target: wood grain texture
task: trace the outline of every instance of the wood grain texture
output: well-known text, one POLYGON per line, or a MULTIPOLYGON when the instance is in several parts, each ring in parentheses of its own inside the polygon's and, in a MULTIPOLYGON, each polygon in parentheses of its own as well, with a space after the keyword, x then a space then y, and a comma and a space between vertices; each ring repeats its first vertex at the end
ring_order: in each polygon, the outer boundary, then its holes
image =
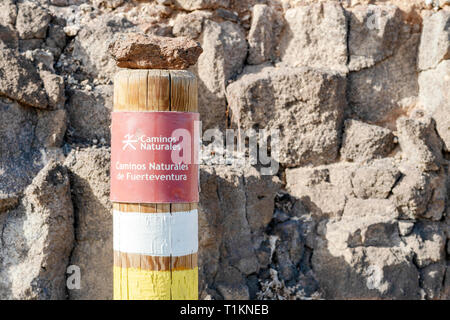
POLYGON ((113 211, 113 229, 114 237, 113 246, 114 250, 126 253, 134 253, 149 256, 182 256, 198 252, 198 210, 190 210, 192 211, 154 213, 150 214, 146 213, 113 211))
POLYGON ((113 209, 118 211, 125 212, 135 212, 146 213, 169 212, 180 212, 193 210, 198 208, 198 203, 174 203, 170 205, 170 210, 167 206, 167 204, 145 203, 113 203, 113 209))
POLYGON ((125 300, 194 300, 198 299, 198 268, 176 271, 154 271, 131 268, 122 268, 113 266, 114 281, 114 286, 115 298, 118 296, 125 300))
MULTIPOLYGON (((198 286, 197 265, 197 253, 180 257, 152 257, 118 252, 114 252, 114 299, 165 299, 179 297, 188 297, 192 299, 198 299, 198 286), (148 288, 151 295, 141 295, 137 292, 132 292, 136 286, 130 284, 135 280, 128 278, 130 274, 141 277, 146 274, 152 277, 148 283, 154 283, 155 289, 148 288), (177 272, 177 276, 160 276, 155 272, 177 272), (167 280, 155 283, 159 277, 167 280), (186 283, 185 288, 179 284, 186 283), (176 286, 176 294, 172 292, 176 286)), ((123 69, 116 74, 114 81, 114 111, 159 111, 198 112, 198 90, 197 79, 191 72, 183 70, 149 70, 123 69)), ((125 212, 152 213, 153 214, 173 212, 185 212, 198 208, 197 203, 158 204, 154 203, 113 203, 114 210, 125 212)))
POLYGON ((198 254, 196 253, 191 254, 182 256, 172 257, 151 256, 147 256, 138 254, 114 251, 114 266, 124 268, 132 268, 155 271, 175 271, 192 269, 198 267, 198 254))

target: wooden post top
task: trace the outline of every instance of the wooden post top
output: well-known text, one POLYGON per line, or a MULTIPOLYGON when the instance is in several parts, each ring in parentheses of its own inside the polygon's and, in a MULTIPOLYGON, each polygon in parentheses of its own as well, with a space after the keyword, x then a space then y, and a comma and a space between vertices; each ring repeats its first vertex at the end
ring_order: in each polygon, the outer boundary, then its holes
POLYGON ((196 75, 187 70, 129 69, 123 69, 117 73, 114 79, 114 111, 165 111, 194 112, 198 112, 198 87, 196 75))

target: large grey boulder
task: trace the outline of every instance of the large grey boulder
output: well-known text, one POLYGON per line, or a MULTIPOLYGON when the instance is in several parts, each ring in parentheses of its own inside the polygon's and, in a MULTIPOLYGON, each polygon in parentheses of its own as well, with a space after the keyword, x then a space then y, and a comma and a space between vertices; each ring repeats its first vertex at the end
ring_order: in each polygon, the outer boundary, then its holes
POLYGON ((389 5, 360 5, 347 12, 349 19, 349 37, 348 41, 349 55, 349 71, 356 71, 374 66, 377 63, 393 55, 398 44, 399 32, 402 22, 401 13, 397 6, 389 5))
POLYGON ((369 165, 364 165, 358 166, 352 171, 350 176, 352 189, 352 195, 358 198, 365 199, 385 199, 389 197, 393 188, 401 177, 401 172, 393 162, 389 159, 378 161, 373 162, 369 165))
POLYGON ((277 68, 271 67, 257 68, 247 68, 239 79, 228 86, 227 91, 227 97, 234 126, 245 130, 252 129, 256 127, 267 130, 278 129, 280 133, 280 163, 290 167, 309 164, 315 165, 332 162, 336 159, 340 142, 340 135, 345 105, 345 78, 337 73, 304 67, 298 68, 277 68))
POLYGON ((447 10, 441 10, 424 19, 423 23, 423 27, 418 55, 418 67, 420 71, 436 68, 441 61, 448 59, 450 59, 450 12, 447 10))
POLYGON ((349 161, 365 161, 388 156, 395 146, 393 133, 388 129, 378 126, 369 124, 359 121, 350 119, 345 121, 345 126, 340 153, 342 158, 349 161))
POLYGON ((202 116, 203 124, 203 129, 216 128, 221 128, 225 127, 226 121, 226 105, 225 90, 229 80, 237 75, 242 70, 247 53, 247 44, 243 31, 238 25, 228 21, 219 23, 208 20, 204 22, 203 33, 199 40, 202 44, 203 52, 200 56, 197 65, 194 69, 198 75, 199 91, 199 110, 202 116))
MULTIPOLYGON (((397 220, 399 214, 394 202, 388 199, 363 199, 349 198, 343 211, 341 219, 335 223, 327 224, 326 235, 328 239, 342 239, 349 248, 365 246, 381 247, 392 246, 400 241, 397 220)), ((335 243, 331 246, 339 247, 340 243, 335 243)))
POLYGON ((342 215, 347 202, 349 198, 370 199, 387 199, 401 174, 395 163, 392 159, 376 160, 369 164, 358 164, 340 163, 336 164, 319 166, 314 168, 298 168, 286 170, 286 188, 293 197, 300 200, 308 211, 319 217, 338 217, 342 215))
POLYGON ((21 39, 41 39, 45 38, 48 25, 51 19, 51 17, 47 9, 36 3, 32 1, 24 1, 17 4, 18 9, 16 23, 16 27, 18 32, 21 39))
MULTIPOLYGON (((286 190, 294 197, 300 200, 307 209, 315 215, 327 217, 341 216, 344 208, 347 197, 346 195, 350 192, 347 188, 351 185, 347 175, 344 179, 340 178, 340 180, 344 180, 349 183, 338 188, 331 181, 331 175, 334 170, 330 170, 329 166, 321 166, 314 168, 298 168, 286 170, 286 190)), ((347 166, 343 169, 341 164, 341 168, 336 168, 337 171, 346 170, 347 166)))
POLYGON ((420 113, 418 113, 409 118, 402 117, 397 120, 398 138, 400 147, 403 153, 403 157, 407 159, 408 162, 425 171, 438 171, 443 161, 442 152, 442 141, 436 133, 435 122, 430 116, 424 116, 420 113))
POLYGON ((213 13, 209 11, 205 10, 198 10, 188 13, 179 13, 174 20, 173 25, 172 33, 176 36, 181 37, 179 36, 187 37, 193 39, 197 39, 202 32, 203 28, 203 24, 205 20, 212 17, 213 13))
POLYGON ((334 69, 342 71, 347 71, 347 26, 346 19, 343 8, 338 3, 332 2, 326 2, 304 6, 300 6, 287 10, 285 13, 286 26, 280 41, 280 53, 283 63, 293 67, 305 66, 334 69))
POLYGON ((66 107, 71 128, 71 136, 75 139, 85 141, 91 141, 95 139, 100 140, 110 141, 110 131, 111 113, 113 106, 113 88, 109 85, 100 85, 94 87, 90 90, 84 90, 76 89, 71 92, 66 107))
POLYGON ((42 170, 24 192, 24 196, 17 208, 8 212, 2 224, 2 232, 0 246, 0 299, 66 299, 66 271, 73 246, 73 210, 71 201, 69 180, 67 171, 61 163, 50 161, 42 170))
POLYGON ((444 261, 440 261, 442 262, 432 264, 426 267, 421 270, 421 283, 422 287, 425 292, 427 299, 438 299, 449 300, 445 296, 445 290, 448 290, 449 287, 446 283, 445 275, 446 271, 446 265, 444 261))
POLYGON ((418 267, 423 268, 435 263, 443 262, 445 258, 445 252, 446 238, 443 230, 440 224, 436 222, 431 222, 423 221, 415 224, 413 232, 404 239, 406 244, 414 254, 414 261, 418 267))
POLYGON ((262 176, 255 168, 247 167, 242 168, 223 165, 201 167, 201 188, 199 210, 199 244, 200 288, 203 296, 207 293, 207 289, 217 291, 222 298, 248 299, 248 289, 244 278, 253 273, 258 272, 261 267, 266 267, 269 261, 265 260, 260 260, 257 252, 263 240, 263 232, 265 227, 272 218, 274 207, 274 199, 279 186, 278 177, 262 176))
POLYGON ((5 0, 0 3, 0 25, 14 25, 16 21, 17 15, 17 8, 15 2, 15 0, 5 0))
POLYGON ((281 28, 280 20, 277 15, 276 11, 269 6, 264 4, 256 4, 252 10, 252 21, 248 36, 249 52, 247 59, 248 64, 261 64, 275 57, 276 46, 278 42, 277 38, 281 28))
MULTIPOLYGON (((39 74, 44 86, 46 94, 47 94, 48 102, 49 107, 53 109, 61 109, 64 107, 65 99, 65 88, 64 79, 60 76, 54 73, 47 70, 41 70, 39 74)), ((50 62, 53 63, 53 61, 50 62)))
POLYGON ((444 275, 442 266, 445 260, 444 250, 445 244, 445 237, 439 223, 425 222, 417 222, 408 236, 401 238, 399 233, 398 224, 399 213, 395 207, 395 202, 389 199, 383 200, 364 200, 348 199, 342 218, 324 220, 318 230, 321 237, 317 239, 313 257, 313 266, 316 276, 324 291, 327 298, 350 298, 417 299, 422 298, 422 288, 428 298, 439 296, 444 275))
POLYGON ((104 83, 107 83, 112 80, 114 75, 118 70, 115 62, 111 57, 108 49, 110 42, 114 39, 114 35, 119 32, 128 32, 134 30, 133 25, 128 21, 115 16, 107 15, 100 15, 86 24, 78 33, 73 42, 69 47, 69 50, 73 50, 69 56, 71 65, 81 64, 81 70, 91 77, 96 78, 104 83))
POLYGON ((374 124, 383 124, 395 129, 395 120, 401 115, 406 113, 406 111, 416 106, 419 87, 417 81, 417 72, 416 68, 417 58, 417 51, 420 39, 420 35, 413 26, 403 25, 396 26, 399 30, 397 45, 392 56, 380 61, 373 66, 359 71, 349 73, 348 82, 347 96, 350 109, 350 113, 360 120, 374 124))
POLYGON ((33 108, 23 106, 12 100, 0 98, 0 121, 2 124, 0 127, 0 212, 4 211, 9 208, 17 204, 20 196, 24 189, 32 180, 42 167, 51 159, 58 159, 61 155, 61 151, 58 149, 61 145, 64 136, 66 125, 65 111, 61 110, 50 111, 42 110, 37 110, 33 108))
POLYGON ((450 11, 442 10, 431 15, 424 19, 421 39, 418 56, 418 69, 421 71, 419 75, 419 98, 421 106, 435 119, 437 131, 444 142, 444 146, 447 151, 450 150, 450 121, 448 115, 450 111, 450 97, 448 88, 450 84, 450 11))
MULTIPOLYGON (((312 259, 313 270, 326 298, 338 299, 420 299, 419 272, 415 266, 410 253, 406 252, 403 248, 396 246, 369 246, 349 247, 346 241, 348 238, 332 231, 323 238, 318 238, 312 259)), ((339 222, 332 220, 325 225, 333 231, 336 227, 343 226, 339 222)))
POLYGON ((450 151, 450 117, 447 116, 450 114, 450 90, 447 89, 450 87, 450 60, 443 60, 436 68, 420 72, 418 80, 419 82, 419 100, 422 107, 425 111, 433 117, 436 123, 436 129, 444 144, 445 150, 450 151))
POLYGON ((403 219, 416 219, 423 218, 438 221, 441 219, 444 212, 447 195, 446 178, 442 173, 424 172, 413 166, 402 166, 401 170, 402 174, 401 178, 392 190, 392 198, 396 201, 400 214, 403 219))
MULTIPOLYGON (((446 236, 441 222, 425 222, 420 219, 441 221, 447 195, 446 178, 442 173, 425 172, 392 158, 386 158, 365 163, 340 163, 309 168, 286 169, 286 189, 296 201, 295 207, 311 215, 315 232, 307 243, 312 249, 312 270, 325 298, 340 299, 416 299, 437 297, 443 290, 443 264, 445 264, 445 250, 446 236)), ((286 276, 285 268, 289 271, 289 263, 283 263, 283 267, 278 267, 279 275, 286 276)), ((283 249, 274 253, 283 257, 283 249)), ((282 215, 276 215, 275 219, 280 219, 282 215)))
POLYGON ((109 184, 110 150, 106 148, 86 148, 79 151, 73 150, 68 156, 64 164, 68 169, 70 178, 74 212, 77 223, 75 231, 75 243, 71 257, 70 264, 79 266, 81 274, 81 288, 69 291, 69 299, 112 299, 113 286, 113 277, 112 272, 113 258, 112 205, 109 198, 109 184))
POLYGON ((0 94, 6 96, 23 104, 38 108, 46 109, 49 105, 48 100, 43 81, 41 79, 39 74, 33 64, 24 57, 20 55, 14 50, 2 47, 2 43, 0 41, 0 94))

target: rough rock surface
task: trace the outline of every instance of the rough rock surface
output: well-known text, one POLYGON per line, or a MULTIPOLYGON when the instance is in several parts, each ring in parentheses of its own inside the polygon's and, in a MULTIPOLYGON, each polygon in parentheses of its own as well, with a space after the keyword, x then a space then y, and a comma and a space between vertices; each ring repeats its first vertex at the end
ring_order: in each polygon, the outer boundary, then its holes
POLYGON ((337 3, 333 2, 328 2, 305 6, 300 6, 287 10, 285 14, 286 26, 281 39, 280 48, 282 61, 287 64, 295 67, 300 66, 320 67, 331 68, 342 71, 346 71, 347 55, 347 30, 346 19, 343 8, 337 3))
POLYGON ((364 199, 387 199, 401 174, 393 159, 383 159, 374 161, 370 165, 364 164, 358 164, 342 163, 323 166, 319 166, 314 168, 302 168, 288 169, 286 172, 287 189, 291 195, 303 201, 305 206, 312 212, 318 215, 328 217, 338 217, 342 215, 344 208, 349 197, 354 197, 364 199))
POLYGON ((44 85, 38 73, 32 63, 11 49, 5 48, 1 48, 1 41, 0 44, 0 94, 8 97, 21 103, 38 108, 48 108, 48 99, 44 89, 44 85))
POLYGON ((2 26, 9 25, 14 25, 16 21, 17 15, 17 8, 15 4, 15 0, 5 0, 0 3, 0 21, 3 21, 0 23, 2 26))
POLYGON ((109 44, 118 32, 130 32, 135 31, 134 26, 126 19, 121 19, 113 15, 101 15, 92 20, 85 21, 85 27, 80 30, 76 35, 75 39, 67 46, 61 63, 68 75, 69 76, 75 76, 79 75, 78 81, 80 82, 88 77, 99 79, 104 84, 108 84, 111 80, 118 69, 115 62, 111 57, 109 51, 109 44))
POLYGON ((39 110, 21 105, 14 101, 0 98, 0 120, 2 124, 0 127, 0 213, 17 203, 24 188, 28 185, 43 166, 51 159, 59 159, 62 153, 57 149, 61 146, 66 127, 66 119, 64 110, 57 110, 53 111, 39 110))
POLYGON ((402 176, 395 187, 392 190, 392 195, 396 202, 403 219, 408 219, 425 218, 432 219, 437 221, 441 219, 445 209, 446 198, 448 197, 447 188, 445 184, 445 175, 441 174, 421 172, 414 165, 401 168, 402 172, 402 176))
POLYGON ((274 56, 277 33, 277 18, 274 10, 269 6, 261 4, 262 5, 254 5, 252 13, 252 24, 248 34, 249 52, 247 60, 248 64, 260 64, 273 58, 274 56))
POLYGON ((174 21, 174 25, 172 31, 175 36, 180 37, 185 37, 193 39, 197 39, 201 33, 205 19, 212 16, 211 12, 201 10, 203 11, 195 11, 191 13, 186 14, 182 13, 178 14, 174 21))
MULTIPOLYGON (((313 267, 319 282, 324 291, 325 297, 331 297, 345 299, 361 298, 366 299, 389 298, 420 299, 419 273, 412 260, 412 255, 407 253, 400 247, 396 246, 394 241, 387 246, 368 246, 364 245, 353 247, 351 234, 344 238, 338 234, 345 231, 339 228, 345 228, 344 222, 331 221, 326 224, 326 228, 331 230, 323 239, 319 239, 312 260, 313 267)), ((384 226, 375 219, 372 226, 368 220, 369 228, 375 229, 374 233, 379 232, 378 236, 383 237, 389 229, 394 232, 396 226, 384 226)), ((359 237, 358 233, 354 236, 359 237)))
POLYGON ((108 85, 101 85, 93 87, 91 90, 81 89, 76 89, 71 93, 70 98, 66 106, 71 128, 71 138, 76 140, 91 141, 95 139, 99 140, 103 139, 109 141, 110 137, 110 114, 112 110, 113 98, 113 93, 112 86, 108 85))
POLYGON ((249 293, 245 278, 250 275, 259 271, 261 267, 266 267, 270 262, 266 257, 258 255, 258 250, 264 241, 264 228, 271 220, 273 215, 275 195, 280 185, 277 177, 263 176, 254 168, 234 168, 230 166, 202 166, 201 173, 201 191, 199 221, 200 248, 199 257, 200 273, 202 274, 200 286, 203 297, 208 294, 219 295, 226 299, 249 299, 249 293))
POLYGON ((421 71, 436 68, 441 61, 450 59, 450 12, 443 10, 431 15, 431 16, 424 20, 423 27, 423 31, 421 37, 420 48, 418 56, 418 66, 421 71))
POLYGON ((75 247, 71 255, 70 264, 79 266, 81 274, 81 288, 77 290, 71 290, 69 294, 71 299, 112 299, 112 267, 113 263, 112 232, 112 205, 109 199, 109 182, 110 148, 87 148, 81 151, 73 150, 68 156, 65 162, 70 175, 72 197, 75 218, 77 222, 75 232, 75 247))
POLYGON ((399 32, 398 26, 401 24, 401 13, 398 7, 390 5, 369 5, 367 6, 358 6, 348 12, 349 18, 349 37, 348 41, 349 55, 349 67, 350 71, 356 71, 373 66, 377 63, 393 55, 394 51, 398 44, 399 32))
POLYGON ((415 27, 406 24, 403 22, 394 27, 399 30, 397 43, 393 55, 389 56, 385 59, 380 61, 370 68, 363 69, 357 72, 350 72, 348 80, 348 101, 351 113, 361 120, 375 124, 385 124, 391 128, 395 128, 395 121, 398 116, 405 114, 417 105, 418 89, 416 64, 417 62, 417 52, 420 39, 420 35, 415 27))
POLYGON ((225 91, 229 80, 241 72, 246 58, 248 49, 242 29, 237 25, 229 21, 222 22, 218 23, 213 21, 207 20, 204 24, 202 37, 199 40, 203 48, 203 52, 200 56, 195 70, 198 75, 199 85, 199 109, 202 116, 204 129, 217 127, 224 128, 226 123, 226 115, 225 117, 226 105, 225 91))
POLYGON ((163 37, 133 33, 119 35, 111 44, 109 48, 113 57, 116 62, 118 67, 137 69, 186 69, 190 66, 195 64, 199 56, 202 52, 200 45, 195 41, 183 37, 173 38, 163 37))
MULTIPOLYGON (((394 160, 384 159, 375 161, 372 165, 342 164, 309 168, 289 169, 286 173, 288 191, 294 196, 304 209, 311 212, 317 224, 318 237, 314 237, 313 246, 312 267, 325 297, 342 298, 398 298, 417 299, 421 298, 420 288, 424 288, 429 297, 437 296, 435 287, 443 281, 443 273, 438 274, 434 282, 421 277, 422 269, 433 263, 441 264, 445 261, 444 254, 444 238, 439 223, 413 222, 421 216, 404 216, 405 208, 397 195, 417 195, 422 201, 425 196, 417 193, 424 189, 419 187, 414 191, 401 186, 420 182, 420 177, 411 175, 409 169, 404 177, 394 160), (405 231, 405 223, 409 224, 405 231)), ((429 198, 424 201, 429 204, 439 203, 439 199, 431 202, 429 198)), ((434 192, 441 194, 446 190, 430 191, 430 196, 434 192)), ((423 210, 430 212, 429 208, 423 210)))
POLYGON ((64 81, 62 77, 51 72, 47 70, 41 70, 39 74, 44 86, 48 99, 48 106, 54 109, 59 109, 63 108, 65 100, 65 88, 64 81))
POLYGON ((70 185, 66 168, 60 163, 51 161, 47 164, 26 189, 23 198, 18 206, 9 212, 2 223, 2 229, 0 247, 0 299, 66 299, 66 294, 65 272, 69 262, 69 256, 73 247, 73 211, 70 193, 70 185))
POLYGON ((408 118, 402 117, 397 120, 399 143, 405 157, 412 163, 424 170, 438 170, 443 161, 442 156, 442 141, 436 133, 434 120, 431 117, 425 116, 424 117, 414 118, 408 118))
POLYGON ((344 132, 342 140, 341 155, 342 158, 348 161, 362 161, 371 160, 377 158, 382 158, 388 156, 395 146, 393 133, 388 129, 355 120, 346 120, 344 132))
POLYGON ((18 32, 21 39, 41 39, 45 38, 46 33, 51 17, 47 10, 38 4, 30 1, 26 1, 24 2, 18 3, 18 8, 16 22, 16 27, 18 32))
POLYGON ((227 95, 233 123, 236 127, 246 130, 258 127, 268 130, 275 129, 280 129, 280 163, 290 167, 308 164, 319 164, 332 162, 337 156, 345 102, 345 78, 335 73, 305 67, 297 68, 282 68, 265 67, 261 68, 248 68, 238 80, 228 86, 227 95))
POLYGON ((419 97, 421 106, 435 119, 436 125, 436 129, 444 143, 445 148, 449 153, 450 149, 450 118, 447 116, 450 112, 450 90, 446 90, 450 87, 450 60, 444 60, 434 69, 421 72, 419 76, 419 97))
POLYGON ((450 13, 444 10, 433 14, 424 19, 423 28, 419 50, 418 59, 418 67, 421 71, 419 75, 419 97, 421 106, 436 120, 436 129, 444 143, 444 147, 448 152, 450 149, 450 119, 447 115, 450 111, 450 97, 448 88, 450 84, 450 13))

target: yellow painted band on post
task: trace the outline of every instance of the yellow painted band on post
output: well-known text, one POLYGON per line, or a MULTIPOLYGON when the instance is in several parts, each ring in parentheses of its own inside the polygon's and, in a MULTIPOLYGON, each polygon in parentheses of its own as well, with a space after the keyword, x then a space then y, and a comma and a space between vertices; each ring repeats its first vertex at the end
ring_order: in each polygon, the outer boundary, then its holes
POLYGON ((198 268, 188 270, 174 271, 153 271, 134 268, 128 268, 114 267, 114 300, 198 300, 198 268))

